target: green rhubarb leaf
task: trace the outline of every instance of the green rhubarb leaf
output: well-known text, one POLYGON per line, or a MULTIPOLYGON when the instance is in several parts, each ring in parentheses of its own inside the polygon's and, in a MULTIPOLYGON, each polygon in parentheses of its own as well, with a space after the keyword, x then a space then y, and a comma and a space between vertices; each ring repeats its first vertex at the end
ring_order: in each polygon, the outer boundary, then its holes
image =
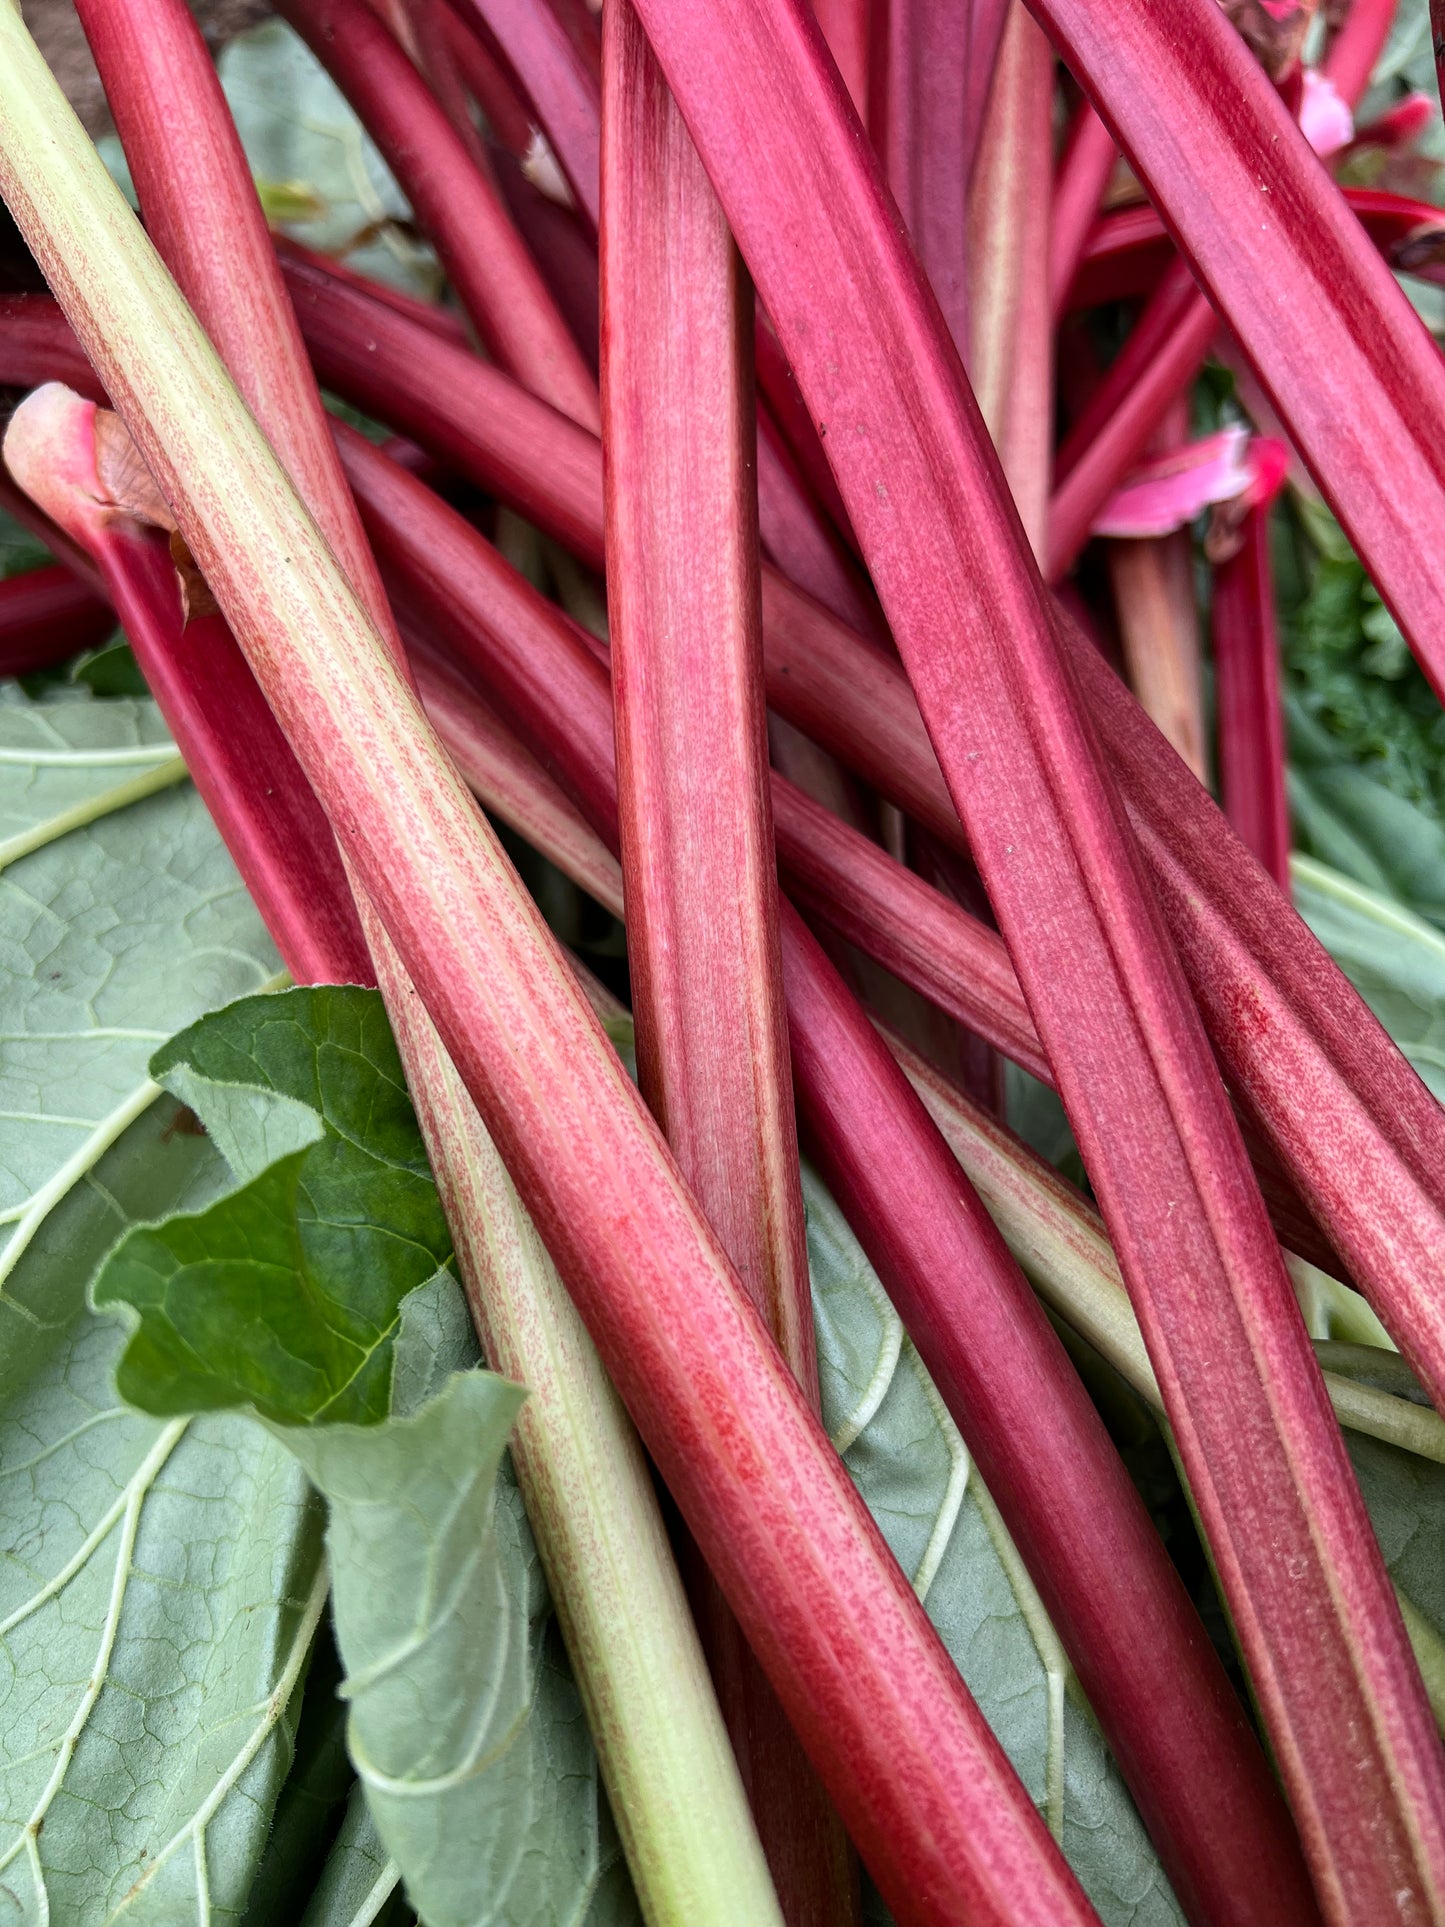
MULTIPOLYGON (((119 1377, 133 1403, 165 1416, 199 1397, 263 1412, 328 1501, 334 1624, 347 1677, 348 1739, 382 1848, 427 1926, 636 1927, 637 1907, 600 1786, 597 1761, 504 1447, 523 1390, 483 1372, 411 1104, 379 995, 353 987, 321 987, 247 999, 205 1019, 155 1053, 151 1069, 199 1114, 240 1183, 200 1211, 133 1232, 115 1248, 95 1284, 95 1299, 138 1319, 119 1377)), ((366 1902, 356 1834, 327 1880, 326 1906, 366 1902)))
POLYGON ((598 1789, 595 1754, 552 1622, 550 1603, 515 1484, 500 1474, 508 1435, 525 1392, 490 1373, 452 1373, 442 1391, 412 1415, 375 1427, 331 1425, 287 1432, 287 1440, 327 1499, 337 1639, 348 1674, 349 1743, 381 1842, 401 1871, 408 1897, 428 1927, 559 1927, 572 1921, 637 1919, 635 1900, 626 1914, 594 1906, 618 1852, 598 1789))
POLYGON ((346 99, 292 28, 273 20, 231 40, 219 57, 219 72, 253 174, 272 204, 271 215, 290 237, 318 251, 343 254, 356 269, 425 297, 435 297, 441 282, 434 255, 411 231, 409 204, 346 99))
POLYGON ((381 999, 344 988, 319 987, 244 1000, 174 1038, 152 1060, 152 1075, 194 1108, 243 1183, 198 1214, 135 1230, 115 1248, 95 1284, 95 1304, 128 1308, 137 1324, 118 1373, 123 1396, 160 1416, 245 1405, 280 1423, 379 1422, 390 1412, 395 1338, 403 1299, 451 1262, 451 1244, 381 999))
MULTIPOLYGON (((302 1920, 302 1927, 400 1927, 400 1923, 413 1917, 404 1900, 397 1865, 385 1852, 360 1784, 355 1785, 338 1836, 302 1920)), ((284 1917, 277 1916, 277 1927, 284 1917)))
POLYGON ((0 1719, 0 1887, 7 1920, 64 1927, 107 1921, 206 1923, 238 1916, 289 1764, 299 1685, 324 1599, 319 1509, 293 1460, 262 1430, 230 1414, 167 1422, 131 1410, 115 1396, 114 1370, 123 1334, 86 1305, 86 1280, 106 1250, 133 1223, 203 1202, 228 1181, 225 1167, 190 1115, 148 1080, 147 1057, 174 1024, 264 983, 277 968, 274 951, 195 792, 186 784, 123 807, 113 803, 117 753, 166 751, 164 730, 149 704, 95 702, 86 691, 53 689, 34 703, 6 684, 0 687, 0 821, 45 832, 0 874, 0 952, 6 981, 0 1059, 0 1719), (103 804, 76 823, 74 804, 103 804))
POLYGON ((1311 859, 1295 858, 1291 876, 1295 905, 1436 1097, 1445 1101, 1445 936, 1402 905, 1311 859))
POLYGON ((804 1182, 825 1424, 857 1485, 977 1701, 1108 1927, 1173 1927, 1183 1916, 1112 1758, 1077 1687, 1065 1654, 1003 1525, 936 1390, 842 1214, 814 1174, 805 1170, 804 1182))

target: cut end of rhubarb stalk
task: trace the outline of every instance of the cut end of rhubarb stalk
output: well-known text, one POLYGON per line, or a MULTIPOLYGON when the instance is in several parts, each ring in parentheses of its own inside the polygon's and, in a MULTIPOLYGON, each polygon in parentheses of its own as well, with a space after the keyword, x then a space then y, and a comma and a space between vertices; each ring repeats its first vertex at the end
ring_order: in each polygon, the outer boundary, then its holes
POLYGON ((53 521, 91 553, 99 534, 120 520, 131 520, 167 532, 180 588, 184 621, 218 613, 216 603, 178 528, 164 495, 121 418, 56 381, 33 391, 14 412, 3 442, 3 460, 13 478, 53 521))

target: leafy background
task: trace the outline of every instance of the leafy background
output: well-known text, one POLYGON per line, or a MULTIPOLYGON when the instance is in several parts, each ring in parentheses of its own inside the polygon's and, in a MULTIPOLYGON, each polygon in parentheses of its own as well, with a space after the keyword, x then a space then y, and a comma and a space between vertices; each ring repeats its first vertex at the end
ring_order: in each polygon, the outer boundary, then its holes
MULTIPOLYGON (((531 1536, 502 1450, 513 1395, 480 1370, 389 1034, 365 992, 274 992, 279 963, 121 643, 55 675, 0 687, 0 946, 6 981, 0 1076, 0 1919, 308 1924, 410 1921, 623 1924, 638 1916, 531 1536), (404 1626, 423 1632, 402 1683, 420 1711, 407 1719, 365 1687, 404 1626), (439 1615, 417 1595, 420 1570, 460 1575, 439 1615), (271 1355, 246 1339, 279 1330, 303 1296, 310 1315, 271 1355)), ((904 1568, 1109 1927, 1165 1927, 1180 1912, 1006 1531, 899 1322, 836 1207, 810 1174, 806 1194, 827 1426, 904 1568)), ((1445 724, 1378 600, 1328 517, 1302 504, 1278 518, 1300 907, 1438 1093, 1445 1094, 1445 724)), ((296 235, 416 292, 436 292, 435 262, 410 230, 405 203, 334 88, 288 30, 272 22, 228 47, 221 70, 264 193, 296 235)), ((1355 1438, 1351 1448, 1392 1572, 1419 1614, 1445 1630, 1445 1472, 1355 1438)), ((1158 1426, 1103 1363, 1076 1344, 1078 1361, 1223 1651, 1229 1637, 1158 1426)), ((1432 85, 1424 7, 1410 0, 1378 80, 1381 96, 1432 85)), ((1017 1120, 1062 1160, 1070 1150, 1058 1113, 1020 1084, 1017 1120)), ((42 552, 3 524, 0 569, 34 566, 42 552)), ((543 894, 564 932, 580 926, 570 888, 552 875, 543 894)))

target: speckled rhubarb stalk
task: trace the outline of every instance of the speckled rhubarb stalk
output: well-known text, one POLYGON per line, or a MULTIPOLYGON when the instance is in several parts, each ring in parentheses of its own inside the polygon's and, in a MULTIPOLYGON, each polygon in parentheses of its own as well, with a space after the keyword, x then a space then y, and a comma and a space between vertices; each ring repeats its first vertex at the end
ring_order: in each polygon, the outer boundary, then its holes
POLYGON ((390 654, 80 128, 9 2, 0 9, 0 182, 17 221, 137 442, 420 994, 654 1457, 901 1921, 944 1925, 965 1915, 987 1924, 1088 1922, 1091 1912, 756 1314, 561 954, 424 721, 390 654))
MULTIPOLYGON (((817 1404, 817 1367, 778 936, 760 628, 751 289, 689 137, 627 0, 611 0, 604 18, 601 267, 608 602, 615 698, 617 818, 629 920, 629 958, 640 1085, 686 1176, 805 1392, 817 1404)), ((764 1678, 729 1628, 714 1636, 715 1609, 700 1605, 703 1635, 755 1817, 789 1927, 843 1927, 860 1907, 848 1843, 764 1678)))
POLYGON ((946 332, 897 227, 813 22, 786 0, 737 0, 724 27, 704 0, 641 0, 638 11, 814 415, 908 674, 1052 1065, 1134 1301, 1319 1889, 1331 1911, 1424 1919, 1445 1900, 1445 1760, 1371 1530, 1197 1013, 1058 646, 1053 615, 946 332))
POLYGON ((1056 321, 1064 313, 1068 292, 1098 214, 1102 197, 1118 155, 1112 135, 1099 119, 1091 104, 1085 99, 1074 112, 1053 184, 1049 268, 1051 310, 1056 321))

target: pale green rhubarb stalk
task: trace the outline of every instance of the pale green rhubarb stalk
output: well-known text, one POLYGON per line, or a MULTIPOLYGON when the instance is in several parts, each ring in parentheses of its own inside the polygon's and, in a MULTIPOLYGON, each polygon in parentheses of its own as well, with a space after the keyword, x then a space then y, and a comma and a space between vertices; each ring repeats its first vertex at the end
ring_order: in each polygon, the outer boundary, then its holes
POLYGON ((152 471, 425 1004, 645 1441, 900 1922, 1057 1923, 1089 1921, 1092 1913, 752 1306, 561 953, 425 723, 389 652, 63 98, 11 3, 0 8, 0 180, 12 212, 152 471))
MULTIPOLYGON (((639 1897, 652 1927, 701 1921, 781 1921, 637 1438, 488 1134, 368 898, 357 888, 358 907, 416 1104, 488 1361, 530 1389, 513 1445, 516 1468, 580 1684, 639 1897)), ((83 13, 152 234, 165 249, 384 636, 390 610, 344 477, 235 131, 200 32, 181 0, 126 0, 99 7, 86 0, 83 13)))
POLYGON ((884 609, 1040 1033, 1117 1249, 1323 1904, 1336 1918, 1426 1920, 1445 1907, 1445 1760, 1378 1549, 1206 1038, 1058 643, 1052 611, 961 370, 812 21, 786 0, 735 0, 724 24, 705 0, 641 0, 638 10, 815 419, 884 609))
MULTIPOLYGON (((639 1083, 691 1186, 810 1401, 818 1407, 817 1369, 786 1018, 783 1009, 762 664, 751 348, 752 292, 690 139, 626 0, 612 0, 604 17, 601 266, 608 601, 614 682, 620 846, 626 894, 639 1083)), ((784 1912, 792 1927, 842 1927, 859 1905, 847 1841, 761 1672, 706 1595, 698 1600, 704 1642, 784 1912)))

